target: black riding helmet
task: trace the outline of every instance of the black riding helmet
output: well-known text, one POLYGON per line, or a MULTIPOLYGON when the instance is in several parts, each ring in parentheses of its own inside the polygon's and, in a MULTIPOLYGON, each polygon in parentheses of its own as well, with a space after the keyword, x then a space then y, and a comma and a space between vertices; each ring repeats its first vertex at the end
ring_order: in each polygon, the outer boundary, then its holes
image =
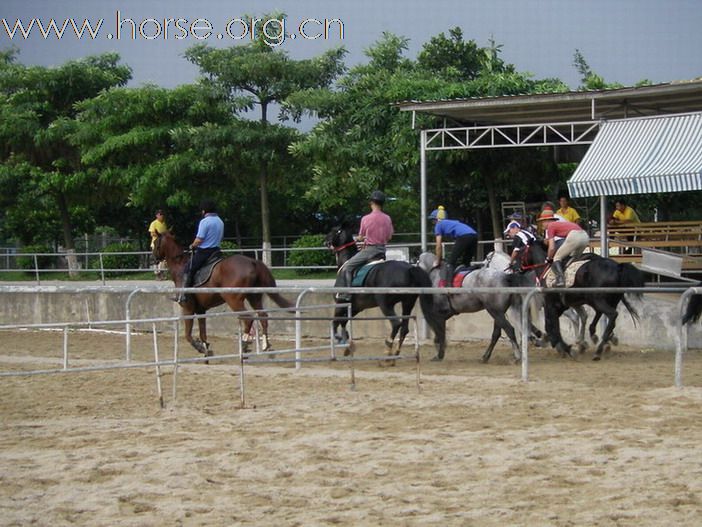
POLYGON ((212 213, 216 212, 216 205, 214 201, 209 199, 206 199, 201 202, 200 206, 200 210, 204 211, 206 213, 212 213))
POLYGON ((385 197, 384 193, 378 190, 376 190, 371 193, 370 197, 370 201, 382 206, 385 202, 385 197))

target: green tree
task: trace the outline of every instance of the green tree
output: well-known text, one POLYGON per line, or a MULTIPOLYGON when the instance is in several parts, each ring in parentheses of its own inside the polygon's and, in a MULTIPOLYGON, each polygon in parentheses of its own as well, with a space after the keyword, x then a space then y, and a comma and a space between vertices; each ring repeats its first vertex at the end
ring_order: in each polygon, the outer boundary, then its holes
MULTIPOLYGON (((127 66, 119 64, 119 56, 111 53, 68 62, 56 68, 36 66, 27 67, 16 62, 14 53, 6 51, 0 59, 0 184, 13 192, 5 197, 6 221, 13 218, 45 215, 48 210, 56 214, 61 231, 63 246, 71 252, 74 248, 74 237, 77 217, 94 205, 97 199, 104 200, 110 196, 110 185, 101 185, 81 162, 78 149, 71 143, 70 138, 75 129, 76 103, 98 96, 101 91, 126 83, 132 73, 127 66)), ((54 230, 42 228, 42 224, 51 227, 54 221, 38 221, 38 231, 21 233, 25 241, 43 241, 54 236, 54 230)), ((76 266, 75 258, 68 258, 72 269, 76 266)))
MULTIPOLYGON (((555 91, 563 91, 568 88, 558 80, 533 80, 529 74, 518 73, 512 65, 504 64, 499 56, 501 47, 492 40, 488 49, 481 49, 471 42, 464 42, 460 30, 452 30, 450 39, 442 35, 433 39, 420 51, 421 63, 406 58, 407 40, 387 33, 366 52, 369 62, 353 68, 339 81, 337 90, 311 90, 299 93, 288 99, 287 103, 321 118, 320 124, 291 148, 297 157, 314 160, 312 184, 307 196, 319 200, 320 208, 339 217, 349 210, 363 211, 368 193, 377 187, 398 199, 387 207, 397 223, 405 223, 400 229, 416 230, 419 214, 417 199, 419 188, 419 155, 417 131, 410 128, 410 115, 401 113, 394 103, 407 100, 430 100, 555 91)), ((497 210, 496 200, 515 185, 514 178, 508 178, 508 171, 518 165, 516 161, 507 164, 504 152, 490 157, 477 153, 459 152, 430 156, 430 200, 437 204, 449 200, 457 205, 454 209, 477 215, 489 204, 493 212, 497 210)), ((431 117, 417 116, 417 128, 428 128, 437 124, 431 117)), ((495 232, 499 229, 497 214, 492 213, 495 232)), ((540 160, 545 155, 520 153, 516 157, 538 155, 540 160)))
POLYGON ((284 173, 284 159, 277 157, 278 147, 269 143, 280 137, 280 131, 272 131, 269 110, 273 104, 282 103, 293 93, 302 90, 329 86, 343 70, 342 59, 345 53, 343 48, 333 49, 313 59, 297 60, 291 59, 288 54, 271 44, 278 42, 283 26, 270 23, 285 17, 280 12, 259 17, 254 29, 255 40, 249 44, 220 49, 202 45, 193 46, 185 54, 186 58, 198 66, 209 82, 233 100, 244 101, 250 109, 258 108, 258 144, 252 159, 257 167, 258 186, 260 194, 260 206, 261 226, 264 250, 264 261, 270 264, 271 229, 270 222, 269 180, 274 175, 271 167, 276 166, 279 173, 284 173), (270 138, 273 132, 277 138, 270 138), (263 32, 264 24, 268 29, 263 32))

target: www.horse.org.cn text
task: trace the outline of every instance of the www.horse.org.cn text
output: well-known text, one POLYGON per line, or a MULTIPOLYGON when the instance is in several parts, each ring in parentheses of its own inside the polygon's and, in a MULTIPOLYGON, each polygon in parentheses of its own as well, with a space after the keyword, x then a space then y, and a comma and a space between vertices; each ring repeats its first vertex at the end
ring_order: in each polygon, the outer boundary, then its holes
POLYGON ((206 18, 154 18, 148 17, 139 19, 127 16, 118 10, 111 25, 105 18, 80 20, 72 18, 58 19, 42 19, 37 17, 28 19, 0 19, 0 35, 6 37, 11 41, 35 38, 47 40, 58 40, 72 38, 79 40, 95 40, 103 38, 109 40, 194 40, 201 41, 211 39, 236 41, 255 40, 262 37, 269 46, 277 47, 291 40, 344 40, 344 25, 342 20, 337 18, 305 18, 298 21, 292 21, 285 17, 265 19, 257 18, 231 18, 220 24, 214 23, 206 18))

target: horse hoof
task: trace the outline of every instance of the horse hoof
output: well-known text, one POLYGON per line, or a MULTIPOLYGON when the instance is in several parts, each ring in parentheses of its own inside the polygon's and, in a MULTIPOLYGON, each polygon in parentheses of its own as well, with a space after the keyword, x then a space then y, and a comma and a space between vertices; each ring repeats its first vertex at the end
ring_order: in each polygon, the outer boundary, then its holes
POLYGON ((430 360, 433 362, 441 362, 443 359, 443 357, 436 355, 430 360))
POLYGON ((489 359, 489 357, 481 357, 480 362, 484 364, 488 363, 489 359))
POLYGON ((592 334, 594 335, 591 335, 591 339, 593 343, 593 344, 597 344, 599 340, 599 338, 596 334, 592 334))
POLYGON ((355 345, 353 341, 349 341, 347 342, 347 346, 344 350, 344 356, 348 356, 352 354, 352 353, 355 349, 355 345))
POLYGON ((601 360, 601 356, 597 355, 595 355, 592 360, 595 361, 599 361, 601 360))
POLYGON ((392 350, 393 346, 393 342, 386 339, 385 339, 384 343, 387 350, 392 350))
POLYGON ((618 339, 616 336, 612 335, 609 340, 609 341, 612 345, 617 346, 618 344, 618 339))

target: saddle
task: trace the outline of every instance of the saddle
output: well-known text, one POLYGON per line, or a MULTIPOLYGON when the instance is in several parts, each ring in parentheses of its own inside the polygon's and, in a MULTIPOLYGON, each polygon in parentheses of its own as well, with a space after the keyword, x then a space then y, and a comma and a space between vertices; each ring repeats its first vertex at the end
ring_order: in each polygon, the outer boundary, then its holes
POLYGON ((376 265, 385 262, 385 260, 375 260, 367 263, 355 271, 355 272, 352 278, 351 287, 360 287, 364 286, 367 276, 371 269, 376 265))
POLYGON ((455 269, 452 281, 451 286, 458 288, 462 287, 463 282, 468 274, 482 267, 480 266, 470 266, 460 265, 455 269))
MULTIPOLYGON (((580 258, 576 260, 568 260, 564 269, 565 287, 572 287, 574 283, 576 274, 580 267, 587 262, 590 258, 580 258)), ((555 287, 555 283, 556 277, 550 266, 543 277, 543 282, 546 287, 555 287)))
POLYGON ((193 287, 197 287, 202 285, 207 282, 210 278, 215 266, 226 258, 220 250, 211 254, 201 268, 197 270, 192 280, 193 287))

